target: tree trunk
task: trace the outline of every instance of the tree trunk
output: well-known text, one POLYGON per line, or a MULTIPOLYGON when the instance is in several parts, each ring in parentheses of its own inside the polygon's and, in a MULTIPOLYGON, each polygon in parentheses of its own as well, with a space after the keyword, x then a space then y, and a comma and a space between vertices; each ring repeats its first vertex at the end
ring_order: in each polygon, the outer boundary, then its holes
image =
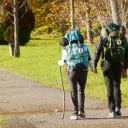
POLYGON ((74 30, 75 28, 74 13, 74 0, 70 0, 71 8, 71 30, 74 30))
POLYGON ((118 24, 120 24, 121 23, 119 13, 118 4, 118 0, 110 0, 111 9, 112 13, 112 17, 113 23, 118 24))
POLYGON ((128 19, 127 21, 128 17, 128 2, 123 2, 125 1, 121 2, 121 8, 122 16, 121 14, 122 18, 121 16, 122 22, 123 24, 126 29, 126 36, 128 39, 128 19))
POLYGON ((18 0, 14 0, 14 40, 15 44, 14 53, 14 57, 19 57, 20 55, 19 42, 19 37, 18 24, 18 0))
POLYGON ((86 16, 87 28, 87 43, 88 45, 92 45, 93 41, 92 30, 92 21, 90 19, 90 9, 89 6, 86 12, 86 16))

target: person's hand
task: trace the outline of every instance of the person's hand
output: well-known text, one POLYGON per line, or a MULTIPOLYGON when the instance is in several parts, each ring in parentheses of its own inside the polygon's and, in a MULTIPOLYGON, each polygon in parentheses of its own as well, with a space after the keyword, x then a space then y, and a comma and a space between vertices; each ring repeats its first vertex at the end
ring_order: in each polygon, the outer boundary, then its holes
POLYGON ((60 66, 64 66, 64 61, 60 60, 58 62, 59 67, 60 66))
POLYGON ((95 68, 95 72, 94 73, 98 74, 97 69, 98 68, 95 68))
POLYGON ((97 73, 97 71, 96 67, 94 63, 94 60, 92 58, 89 62, 90 71, 94 73, 97 73))

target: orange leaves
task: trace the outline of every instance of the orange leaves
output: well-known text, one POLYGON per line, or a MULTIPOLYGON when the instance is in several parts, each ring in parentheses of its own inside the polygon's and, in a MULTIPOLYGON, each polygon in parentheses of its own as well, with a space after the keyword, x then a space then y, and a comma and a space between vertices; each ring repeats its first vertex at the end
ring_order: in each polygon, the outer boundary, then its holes
POLYGON ((11 11, 11 1, 7 0, 5 0, 3 1, 4 9, 5 9, 9 11, 10 9, 11 11))

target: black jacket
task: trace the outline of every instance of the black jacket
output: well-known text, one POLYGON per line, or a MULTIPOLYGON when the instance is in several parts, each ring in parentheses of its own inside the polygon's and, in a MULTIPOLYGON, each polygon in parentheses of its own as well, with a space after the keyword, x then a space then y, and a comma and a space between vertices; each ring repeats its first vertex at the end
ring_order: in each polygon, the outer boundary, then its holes
MULTIPOLYGON (((105 55, 104 48, 102 40, 102 37, 100 37, 97 43, 94 55, 94 59, 95 69, 97 66, 98 62, 101 56, 101 60, 102 59, 106 58, 104 57, 105 55)), ((123 68, 127 69, 128 67, 128 48, 127 39, 124 37, 122 40, 125 45, 126 48, 125 49, 124 64, 124 67, 123 68)))

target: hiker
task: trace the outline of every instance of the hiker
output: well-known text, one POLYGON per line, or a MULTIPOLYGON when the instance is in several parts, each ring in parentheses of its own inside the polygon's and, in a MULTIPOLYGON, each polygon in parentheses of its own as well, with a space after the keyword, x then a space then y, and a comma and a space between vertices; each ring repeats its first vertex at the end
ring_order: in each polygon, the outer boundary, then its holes
POLYGON ((125 63, 124 58, 128 58, 128 57, 125 56, 125 49, 127 45, 127 41, 124 35, 125 35, 123 27, 119 25, 112 23, 108 23, 105 28, 102 29, 100 39, 99 39, 95 50, 94 61, 95 68, 97 68, 97 66, 100 56, 101 58, 101 69, 102 69, 105 82, 107 91, 108 104, 109 110, 108 118, 113 118, 117 116, 121 116, 121 88, 120 90, 121 78, 122 68, 126 69, 127 67, 125 63))
MULTIPOLYGON (((66 34, 64 38, 63 37, 59 44, 63 46, 62 54, 62 58, 58 62, 59 65, 62 66, 65 64, 67 64, 68 79, 70 86, 70 90, 73 107, 73 112, 71 117, 69 118, 75 120, 80 119, 84 119, 85 117, 84 105, 85 97, 84 90, 85 92, 85 86, 87 78, 88 70, 88 63, 89 59, 90 61, 92 60, 90 55, 88 47, 84 44, 84 40, 83 37, 78 30, 74 30, 66 34)), ((94 63, 92 63, 92 71, 94 71, 94 63)))

